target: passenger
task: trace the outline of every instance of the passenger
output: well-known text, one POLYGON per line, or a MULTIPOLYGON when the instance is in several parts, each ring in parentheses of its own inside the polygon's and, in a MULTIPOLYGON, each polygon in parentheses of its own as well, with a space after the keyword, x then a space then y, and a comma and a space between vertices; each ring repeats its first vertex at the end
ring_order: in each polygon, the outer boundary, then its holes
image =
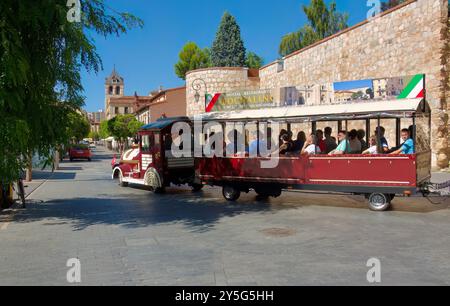
POLYGON ((305 143, 301 152, 302 155, 312 155, 319 154, 322 152, 317 144, 318 140, 316 135, 312 134, 307 138, 307 139, 305 143))
POLYGON ((375 131, 375 135, 380 138, 380 144, 379 144, 381 147, 383 152, 386 153, 389 151, 389 146, 386 138, 385 137, 385 128, 381 126, 379 127, 377 127, 375 131))
POLYGON ((361 147, 362 149, 361 143, 358 138, 357 132, 354 128, 349 134, 349 138, 350 152, 352 154, 361 154, 362 150, 361 147))
POLYGON ((326 151, 324 151, 328 154, 337 148, 337 142, 335 138, 331 136, 332 132, 332 128, 330 127, 326 127, 324 131, 325 137, 326 151))
POLYGON ((288 132, 286 129, 282 129, 280 130, 279 139, 279 146, 280 148, 283 143, 282 138, 282 136, 286 134, 287 136, 288 132))
POLYGON ((347 131, 343 130, 340 130, 338 134, 338 139, 340 142, 336 149, 330 152, 329 155, 341 155, 350 153, 350 147, 349 142, 347 138, 347 131))
POLYGON ((370 147, 363 152, 362 154, 378 154, 377 136, 375 135, 374 135, 370 137, 369 142, 370 147))
POLYGON ((231 153, 233 157, 237 152, 237 149, 235 145, 236 141, 235 136, 235 130, 232 130, 227 133, 229 143, 227 144, 225 148, 227 153, 231 153), (234 139, 233 140, 233 141, 230 140, 234 139))
POLYGON ((298 133, 296 141, 294 141, 294 145, 292 151, 300 153, 303 148, 304 145, 306 141, 306 136, 305 132, 302 131, 298 133))
POLYGON ((289 135, 287 134, 285 134, 281 136, 281 139, 282 143, 280 147, 279 152, 280 155, 284 155, 292 151, 292 145, 290 141, 289 140, 289 135))
POLYGON ((317 143, 317 144, 319 147, 321 152, 326 152, 327 149, 326 146, 325 140, 323 139, 324 135, 323 131, 319 129, 319 130, 316 131, 317 143))
POLYGON ((249 149, 247 143, 247 137, 242 133, 238 130, 236 130, 235 138, 235 142, 236 146, 235 149, 236 155, 240 155, 240 156, 244 155, 249 152, 249 149))
POLYGON ((259 140, 258 137, 258 132, 256 131, 252 132, 253 140, 250 144, 249 147, 249 153, 251 156, 255 156, 258 155, 260 146, 265 148, 266 146, 267 148, 266 140, 263 139, 259 140))
POLYGON ((364 151, 368 149, 368 145, 364 139, 366 137, 366 133, 365 130, 361 129, 360 128, 357 132, 357 137, 361 143, 361 150, 364 151))
POLYGON ((414 154, 415 152, 414 143, 411 137, 410 138, 410 133, 409 129, 403 129, 401 133, 402 140, 404 141, 404 142, 399 149, 391 153, 392 155, 405 154, 414 154))

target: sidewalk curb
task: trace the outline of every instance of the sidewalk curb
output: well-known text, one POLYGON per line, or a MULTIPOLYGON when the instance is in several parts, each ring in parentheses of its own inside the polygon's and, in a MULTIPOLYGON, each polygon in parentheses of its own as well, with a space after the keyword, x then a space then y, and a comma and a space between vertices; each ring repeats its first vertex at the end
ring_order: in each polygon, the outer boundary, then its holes
MULTIPOLYGON (((49 180, 55 175, 55 171, 53 171, 49 177, 45 179, 35 188, 29 193, 26 195, 25 196, 26 199, 36 191, 44 184, 49 180)), ((25 182, 24 182, 25 184, 27 183, 25 182)))

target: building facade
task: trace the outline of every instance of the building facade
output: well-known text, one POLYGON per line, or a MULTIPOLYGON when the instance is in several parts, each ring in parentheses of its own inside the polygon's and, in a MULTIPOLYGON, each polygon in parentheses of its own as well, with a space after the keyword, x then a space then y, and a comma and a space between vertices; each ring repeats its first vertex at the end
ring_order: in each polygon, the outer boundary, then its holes
POLYGON ((93 132, 97 132, 98 134, 100 127, 100 123, 106 119, 106 116, 104 111, 102 110, 97 111, 99 112, 88 112, 87 115, 90 125, 92 133, 93 132))
POLYGON ((110 76, 106 78, 105 83, 105 116, 108 121, 118 115, 129 114, 134 114, 137 109, 145 105, 149 104, 151 100, 151 96, 140 96, 136 93, 132 96, 125 96, 124 93, 124 78, 120 76, 114 68, 110 76))
POLYGON ((150 103, 143 105, 137 109, 135 114, 137 119, 141 122, 148 124, 157 120, 162 117, 173 117, 186 116, 186 87, 177 87, 179 88, 161 89, 157 92, 152 92, 150 103))

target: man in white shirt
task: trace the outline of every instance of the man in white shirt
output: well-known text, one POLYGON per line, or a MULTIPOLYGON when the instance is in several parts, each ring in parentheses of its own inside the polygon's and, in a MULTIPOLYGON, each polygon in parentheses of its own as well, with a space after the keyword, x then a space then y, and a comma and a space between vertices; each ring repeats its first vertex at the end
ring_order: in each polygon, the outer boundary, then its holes
POLYGON ((317 144, 317 139, 316 135, 312 134, 307 138, 307 139, 301 152, 302 155, 312 155, 319 154, 322 152, 317 144))
POLYGON ((374 135, 370 137, 369 142, 369 148, 362 153, 363 154, 378 154, 377 137, 378 136, 374 135))

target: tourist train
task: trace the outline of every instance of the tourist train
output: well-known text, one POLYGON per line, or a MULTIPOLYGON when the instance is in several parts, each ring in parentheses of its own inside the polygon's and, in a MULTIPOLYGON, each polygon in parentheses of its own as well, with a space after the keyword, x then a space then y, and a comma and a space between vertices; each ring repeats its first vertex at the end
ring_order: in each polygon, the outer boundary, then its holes
MULTIPOLYGON (((395 196, 409 196, 420 193, 426 195, 430 192, 431 166, 431 151, 430 146, 431 132, 430 107, 424 98, 398 99, 388 101, 367 101, 363 103, 346 103, 329 105, 278 107, 270 110, 243 110, 227 112, 206 113, 195 117, 164 118, 143 127, 139 131, 136 145, 122 155, 121 159, 113 161, 113 179, 118 179, 121 186, 136 184, 145 186, 157 193, 162 193, 171 185, 189 185, 196 191, 200 191, 204 185, 222 186, 223 196, 229 201, 236 201, 242 192, 254 191, 261 197, 279 197, 283 191, 293 190, 302 191, 334 192, 366 196, 371 210, 382 211, 387 210, 395 196), (380 128, 382 122, 392 121, 395 127, 396 145, 400 145, 402 127, 408 126, 415 146, 414 154, 385 154, 379 145, 376 154, 341 154, 337 155, 313 154, 273 154, 269 156, 251 155, 247 150, 239 153, 236 148, 231 156, 225 152, 226 143, 221 146, 209 141, 217 131, 212 132, 208 129, 212 126, 222 125, 222 136, 231 123, 245 125, 251 123, 255 125, 281 124, 288 133, 295 124, 308 124, 314 134, 319 125, 335 123, 339 130, 347 129, 355 121, 363 122, 368 136, 370 131, 380 128), (268 162, 275 160, 274 167, 262 166, 263 162, 268 162), (211 145, 220 148, 211 154, 211 145), (203 146, 203 150, 198 149, 199 144, 203 146)), ((259 141, 263 134, 255 133, 259 141)), ((232 140, 236 144, 239 137, 232 140)))

